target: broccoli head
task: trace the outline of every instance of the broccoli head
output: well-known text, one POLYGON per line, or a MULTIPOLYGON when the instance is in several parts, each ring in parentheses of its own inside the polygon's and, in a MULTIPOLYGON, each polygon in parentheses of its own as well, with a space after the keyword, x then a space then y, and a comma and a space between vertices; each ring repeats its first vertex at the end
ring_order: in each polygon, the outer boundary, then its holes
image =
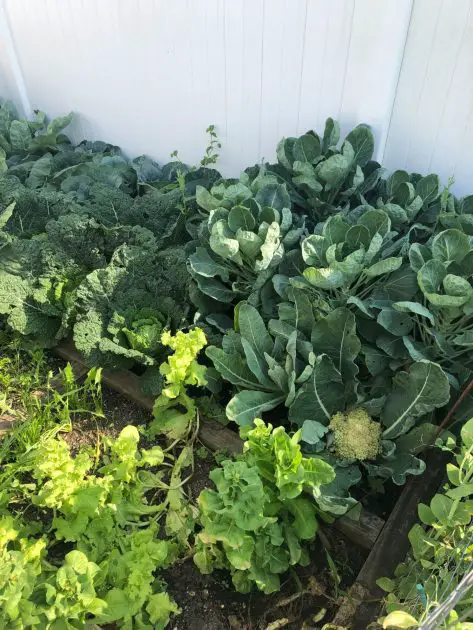
POLYGON ((379 423, 371 419, 366 410, 359 408, 347 412, 338 412, 332 416, 329 427, 333 432, 333 442, 335 454, 342 459, 363 461, 375 459, 381 451, 381 427, 379 423))

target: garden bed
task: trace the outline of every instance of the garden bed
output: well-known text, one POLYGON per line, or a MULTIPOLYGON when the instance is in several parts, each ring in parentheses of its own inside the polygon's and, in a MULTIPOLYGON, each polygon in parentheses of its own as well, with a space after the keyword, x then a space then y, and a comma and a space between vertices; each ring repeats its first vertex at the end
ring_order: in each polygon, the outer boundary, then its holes
MULTIPOLYGON (((326 527, 324 537, 328 535, 331 549, 343 550, 344 559, 343 587, 350 587, 348 600, 329 605, 328 619, 339 612, 338 624, 344 619, 353 630, 364 630, 380 613, 382 590, 375 584, 379 577, 392 574, 398 564, 404 560, 409 548, 408 533, 418 518, 417 506, 428 501, 440 486, 449 455, 435 450, 427 454, 427 469, 423 476, 413 478, 405 486, 397 499, 384 501, 384 509, 391 504, 392 508, 386 521, 363 508, 358 519, 342 517, 334 522, 335 532, 326 527), (367 556, 363 549, 371 550, 367 556), (357 577, 352 583, 350 575, 357 577)), ((218 629, 225 606, 232 611, 229 616, 235 621, 229 626, 240 630, 262 627, 257 623, 280 607, 277 602, 290 598, 294 586, 291 579, 276 597, 257 596, 254 605, 255 617, 248 612, 249 625, 245 626, 241 616, 241 605, 248 608, 254 599, 227 592, 229 587, 224 576, 201 576, 191 563, 179 567, 176 578, 173 567, 169 572, 171 586, 179 584, 181 601, 186 600, 185 610, 190 622, 197 624, 210 615, 217 625, 208 625, 210 630, 218 629), (194 598, 199 590, 194 584, 202 584, 202 591, 210 594, 192 604, 187 604, 188 597, 194 598), (182 589, 183 584, 194 585, 190 590, 182 589)), ((102 378, 107 387, 119 394, 117 400, 126 402, 115 409, 126 409, 132 400, 134 408, 151 412, 155 401, 141 392, 139 380, 132 372, 109 373, 103 371, 102 378)), ((213 420, 200 419, 198 440, 212 451, 224 450, 234 454, 241 452, 242 442, 235 432, 213 420)), ((85 363, 70 341, 55 347, 55 354, 74 365, 79 380, 86 370, 85 363)), ((195 498, 208 483, 208 474, 212 466, 199 461, 188 488, 195 498)), ((308 616, 308 610, 318 606, 327 608, 327 601, 309 590, 305 595, 306 603, 297 602, 298 622, 308 616)), ((318 549, 312 556, 322 561, 300 571, 302 580, 323 574, 325 564, 323 548, 319 542, 318 549)), ((194 626, 186 626, 183 618, 174 626, 185 630, 194 626)), ((122 423, 113 421, 114 431, 118 431, 122 423)), ((127 412, 125 423, 133 419, 127 412)), ((335 553, 335 558, 339 561, 339 554, 335 553)), ((288 618, 295 616, 293 611, 288 618)))
MULTIPOLYGON (((300 614, 290 613, 286 624, 299 622, 319 604, 320 586, 306 577, 320 573, 323 559, 334 584, 339 581, 329 551, 346 534, 361 555, 370 552, 351 591, 334 619, 343 626, 359 598, 376 596, 375 579, 392 570, 407 549, 406 535, 416 516, 416 504, 436 491, 445 461, 425 449, 440 437, 438 446, 451 451, 454 436, 443 431, 453 423, 461 426, 473 412, 473 248, 473 196, 459 199, 436 176, 396 171, 389 175, 373 158, 375 141, 369 125, 359 124, 340 142, 339 124, 329 117, 322 135, 310 131, 297 138, 283 138, 277 147, 277 163, 250 166, 236 179, 224 179, 214 167, 220 145, 213 126, 208 127, 209 145, 199 165, 189 167, 176 158, 162 166, 145 155, 131 160, 112 144, 84 141, 75 146, 63 133, 73 115, 48 121, 41 111, 31 121, 19 120, 8 103, 0 107, 0 334, 32 348, 52 348, 73 366, 60 371, 65 397, 49 384, 44 404, 32 394, 26 408, 34 418, 23 436, 7 429, 16 413, 5 406, 1 419, 7 515, 2 521, 4 550, 12 573, 23 561, 26 576, 44 574, 48 589, 37 579, 20 593, 26 628, 34 624, 32 601, 42 616, 129 624, 165 625, 177 608, 157 576, 178 561, 180 597, 193 597, 186 583, 196 580, 209 594, 207 608, 198 609, 200 619, 223 605, 233 620, 241 602, 255 601, 254 624, 283 627, 258 596, 224 601, 218 594, 222 568, 240 594, 257 589, 275 601, 288 596, 300 614), (198 508, 184 496, 185 471, 193 467, 195 440, 216 453, 232 454, 210 470, 200 461, 191 494, 199 493, 198 508), (105 418, 89 404, 99 404, 100 381, 134 403, 105 418), (15 507, 32 503, 49 525, 38 532, 15 507), (78 601, 62 610, 64 572, 72 581, 65 590, 78 594, 78 601), (84 407, 83 425, 72 426, 71 403, 84 407), (8 461, 8 445, 18 437, 19 461, 8 461), (198 570, 212 578, 197 577, 185 558, 191 547, 198 570), (55 437, 62 425, 69 430, 67 441, 55 437), (97 424, 105 437, 92 446, 97 424), (9 474, 15 474, 12 498, 8 493, 9 474), (146 426, 140 434, 135 426, 139 417, 146 426)), ((18 612, 10 609, 6 580, 3 608, 16 623, 18 612)), ((322 624, 341 600, 324 593, 331 604, 322 624)), ((469 505, 460 505, 460 518, 465 520, 469 505)), ((198 610, 186 601, 186 615, 198 610)))

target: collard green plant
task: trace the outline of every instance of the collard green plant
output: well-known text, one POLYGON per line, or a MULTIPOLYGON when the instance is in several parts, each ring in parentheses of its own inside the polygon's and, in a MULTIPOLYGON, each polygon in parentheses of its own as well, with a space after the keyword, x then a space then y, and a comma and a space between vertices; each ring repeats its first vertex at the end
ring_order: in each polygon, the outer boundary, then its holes
MULTIPOLYGON (((470 377, 473 366, 471 351, 473 336, 471 330, 473 326, 473 288, 471 284, 473 253, 469 237, 463 232, 453 228, 442 231, 434 236, 427 245, 413 244, 408 252, 412 270, 416 273, 419 289, 418 304, 412 316, 415 325, 411 335, 404 341, 409 348, 411 356, 433 358, 437 361, 462 384, 470 377)), ((404 307, 397 305, 399 311, 404 307)))
POLYGON ((229 305, 243 299, 269 313, 274 309, 274 291, 270 281, 287 252, 297 247, 304 230, 304 218, 294 215, 290 209, 290 199, 284 184, 277 184, 263 169, 254 180, 230 185, 221 182, 208 191, 202 187, 197 190, 197 201, 201 209, 208 213, 201 221, 196 234, 200 244, 189 258, 189 270, 202 294, 211 300, 206 310, 205 301, 201 300, 197 303, 201 311, 211 310, 214 301, 229 305))
MULTIPOLYGON (((434 495, 429 505, 421 504, 417 507, 420 523, 414 525, 408 535, 412 548, 405 561, 397 567, 393 578, 380 578, 377 583, 388 593, 385 602, 386 616, 383 621, 383 628, 417 627, 430 618, 432 614, 456 588, 464 575, 470 570, 473 559, 471 545, 473 506, 473 420, 469 420, 461 429, 461 438, 457 448, 451 435, 442 447, 455 452, 455 462, 447 464, 446 472, 448 479, 440 492, 434 495)), ((434 627, 443 628, 464 628, 472 624, 459 624, 459 619, 471 622, 471 588, 451 611, 438 620, 434 627)))
POLYGON ((390 251, 395 251, 398 233, 391 229, 391 219, 388 213, 383 210, 364 206, 357 212, 356 221, 339 214, 329 217, 323 224, 320 234, 314 234, 307 237, 301 243, 302 259, 308 267, 303 269, 302 276, 289 279, 281 275, 274 278, 275 287, 283 298, 288 299, 287 288, 289 284, 309 291, 312 299, 318 304, 321 311, 328 310, 351 303, 363 308, 360 301, 370 295, 371 291, 390 274, 400 269, 403 263, 403 255, 389 256, 390 251))
POLYGON ((366 195, 376 187, 384 171, 379 164, 372 160, 374 149, 374 137, 370 127, 362 124, 354 128, 339 147, 340 129, 337 121, 328 117, 322 139, 315 131, 310 131, 298 138, 283 138, 277 146, 278 165, 270 168, 288 183, 293 202, 307 213, 315 224, 341 209, 348 209, 365 202, 366 195))
POLYGON ((241 592, 248 592, 254 584, 266 594, 280 589, 280 576, 292 566, 309 562, 305 542, 314 538, 318 530, 317 513, 313 502, 303 495, 333 480, 334 472, 331 466, 317 458, 303 458, 299 444, 300 432, 290 438, 282 427, 274 428, 257 419, 254 429, 247 432, 244 453, 235 461, 227 460, 209 474, 217 490, 203 489, 198 501, 201 513, 202 530, 199 534, 194 561, 203 573, 209 573, 215 568, 230 568, 234 587, 241 592))

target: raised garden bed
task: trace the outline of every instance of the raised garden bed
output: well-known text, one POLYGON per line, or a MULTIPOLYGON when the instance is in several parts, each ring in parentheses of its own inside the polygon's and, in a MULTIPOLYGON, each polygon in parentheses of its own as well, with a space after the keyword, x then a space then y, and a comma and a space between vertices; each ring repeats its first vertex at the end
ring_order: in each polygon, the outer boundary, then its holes
MULTIPOLYGON (((435 449, 427 454, 427 469, 422 476, 412 478, 404 487, 386 521, 364 509, 357 520, 345 516, 335 520, 334 527, 358 547, 370 550, 349 590, 349 596, 343 603, 335 618, 336 623, 350 623, 353 630, 364 630, 369 622, 373 621, 380 612, 380 603, 383 593, 376 585, 376 580, 383 575, 391 575, 398 564, 404 560, 409 548, 408 532, 418 519, 417 506, 421 503, 428 502, 439 486, 445 473, 445 466, 449 459, 449 455, 435 449)), ((201 418, 199 428, 199 440, 208 448, 214 451, 225 450, 233 454, 241 452, 243 442, 235 432, 213 420, 206 420, 201 418)), ((102 376, 103 384, 149 411, 153 410, 154 400, 142 393, 138 377, 130 371, 114 372, 103 371, 102 376)), ((79 380, 87 370, 86 364, 71 342, 65 342, 56 347, 53 352, 71 364, 79 380)), ((263 604, 263 599, 256 607, 266 609, 268 603, 263 604)), ((195 568, 191 567, 191 582, 195 579, 195 568)), ((176 578, 174 574, 170 581, 176 584, 176 578)), ((306 577, 311 574, 304 571, 306 577)), ((196 591, 192 589, 192 598, 196 591)))

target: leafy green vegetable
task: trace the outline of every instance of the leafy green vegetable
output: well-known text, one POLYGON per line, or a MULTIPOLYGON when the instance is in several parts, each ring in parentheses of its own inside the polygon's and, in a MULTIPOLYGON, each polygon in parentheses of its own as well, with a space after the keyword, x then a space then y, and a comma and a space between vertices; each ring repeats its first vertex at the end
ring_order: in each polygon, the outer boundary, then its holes
POLYGON ((197 327, 186 333, 179 330, 173 338, 168 331, 162 334, 161 340, 162 344, 171 348, 174 352, 160 367, 160 373, 165 377, 165 385, 160 395, 156 398, 153 410, 154 420, 149 427, 148 432, 153 436, 161 432, 174 439, 180 439, 188 434, 192 422, 195 418, 197 413, 196 404, 187 392, 186 386, 203 386, 207 384, 206 375, 206 367, 198 363, 197 356, 207 342, 204 332, 197 327))
POLYGON ((304 230, 304 219, 290 212, 290 199, 284 184, 278 184, 262 170, 254 180, 247 185, 240 183, 227 186, 223 183, 217 184, 209 191, 202 188, 197 189, 197 200, 202 210, 209 212, 201 219, 197 232, 199 245, 189 259, 189 270, 197 284, 199 291, 209 298, 227 304, 234 303, 240 299, 247 299, 253 306, 262 307, 268 314, 273 308, 271 279, 287 252, 297 247, 304 230))
POLYGON ((257 416, 283 405, 287 406, 289 422, 302 427, 307 422, 315 422, 317 427, 326 427, 319 431, 320 439, 311 438, 309 450, 326 453, 329 462, 336 463, 342 454, 341 467, 357 459, 370 476, 391 477, 397 483, 404 484, 406 474, 420 474, 426 465, 416 455, 425 443, 425 433, 417 431, 419 426, 434 428, 426 420, 427 414, 447 404, 449 397, 449 384, 447 376, 437 364, 424 360, 414 363, 408 372, 400 371, 382 386, 378 379, 372 377, 363 364, 362 344, 357 334, 355 317, 347 308, 338 308, 316 321, 309 301, 304 294, 294 291, 295 305, 280 304, 280 319, 270 321, 267 328, 255 308, 247 304, 240 305, 238 312, 239 333, 230 330, 223 339, 223 349, 211 346, 205 351, 223 378, 233 384, 238 390, 227 406, 227 417, 241 425, 250 425, 257 416), (369 450, 370 458, 365 455, 344 460, 349 450, 337 448, 337 440, 333 443, 334 417, 337 412, 349 412, 357 408, 356 416, 364 413, 359 408, 364 409, 381 423, 382 430, 380 447, 369 450))
POLYGON ((323 138, 311 130, 298 138, 283 138, 277 146, 278 165, 270 168, 289 184, 289 192, 294 203, 309 213, 310 218, 315 222, 326 218, 340 207, 350 208, 365 202, 365 196, 376 187, 383 172, 379 164, 371 160, 374 149, 374 137, 370 127, 366 125, 358 125, 347 136, 339 149, 340 130, 338 123, 331 118, 327 118, 323 138))
POLYGON ((177 248, 156 253, 140 248, 124 246, 107 267, 98 269, 87 276, 78 288, 75 306, 77 315, 74 327, 74 341, 77 347, 91 363, 114 369, 127 369, 137 362, 146 366, 158 365, 164 357, 162 346, 159 340, 163 327, 177 328, 186 314, 186 288, 185 253, 177 248))
POLYGON ((0 518, 0 553, 2 557, 2 571, 0 575, 0 603, 3 621, 18 628, 64 626, 70 627, 117 622, 119 627, 143 626, 164 628, 171 613, 180 612, 156 578, 157 570, 170 564, 176 556, 177 546, 171 541, 157 538, 157 526, 153 520, 142 521, 142 516, 160 513, 168 503, 149 505, 144 495, 150 489, 166 491, 161 472, 150 471, 163 463, 165 456, 159 445, 147 450, 138 450, 139 435, 135 426, 128 426, 123 429, 116 440, 107 440, 104 455, 105 464, 92 473, 93 462, 85 451, 80 451, 74 459, 65 440, 51 437, 30 450, 20 470, 22 476, 29 475, 30 483, 24 484, 21 477, 16 480, 12 508, 19 501, 29 500, 44 512, 51 514, 51 529, 56 539, 66 541, 70 550, 62 557, 55 552, 55 564, 51 563, 50 549, 45 536, 35 538, 36 528, 20 517, 14 518, 9 514, 0 518))
POLYGON ((209 474, 217 489, 203 489, 198 501, 201 512, 202 531, 198 534, 198 543, 194 561, 203 573, 209 573, 215 568, 230 568, 234 587, 241 592, 249 592, 253 584, 267 594, 280 588, 280 575, 294 565, 307 563, 307 551, 303 543, 316 535, 318 527, 314 503, 302 495, 305 490, 309 492, 333 480, 334 472, 330 465, 318 459, 302 457, 299 444, 300 432, 290 438, 281 426, 275 429, 256 419, 255 428, 246 433, 245 452, 234 461, 227 460, 209 474))
MULTIPOLYGON (((415 625, 421 625, 452 590, 456 589, 460 581, 470 568, 472 559, 470 546, 468 540, 471 535, 471 520, 473 513, 473 485, 471 481, 473 474, 472 446, 473 420, 469 420, 462 428, 458 447, 442 446, 447 450, 454 448, 455 462, 447 464, 446 470, 448 481, 440 492, 432 498, 429 505, 419 504, 418 509, 420 523, 415 524, 409 533, 411 550, 405 561, 398 566, 392 579, 382 578, 378 581, 378 585, 388 592, 385 602, 385 609, 388 614, 384 621, 384 627, 406 627, 399 625, 402 615, 409 616, 414 619, 415 625), (423 597, 419 598, 419 585, 422 586, 423 597)), ((448 619, 438 621, 438 628, 447 628, 460 617, 469 612, 469 597, 458 600, 448 619)))

